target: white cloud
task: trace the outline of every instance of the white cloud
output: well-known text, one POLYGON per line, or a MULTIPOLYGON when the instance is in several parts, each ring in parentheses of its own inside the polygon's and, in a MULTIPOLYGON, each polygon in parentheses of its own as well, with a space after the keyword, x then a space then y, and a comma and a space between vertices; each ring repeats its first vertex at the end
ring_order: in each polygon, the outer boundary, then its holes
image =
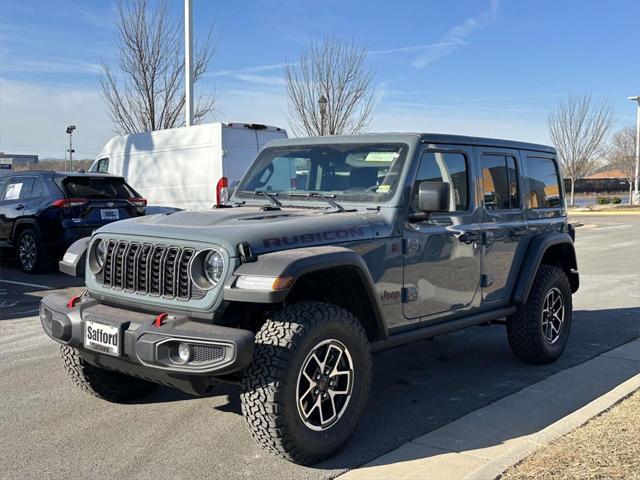
POLYGON ((209 77, 230 76, 238 74, 254 73, 279 69, 283 69, 284 63, 276 63, 278 64, 259 65, 259 66, 243 68, 239 69, 229 69, 217 70, 212 72, 208 72, 203 75, 209 77))
POLYGON ((102 68, 99 64, 78 62, 72 60, 60 58, 61 59, 52 59, 45 61, 41 61, 19 60, 14 62, 4 61, 2 67, 3 71, 15 73, 17 72, 24 73, 49 73, 98 74, 102 72, 102 68))
POLYGON ((15 153, 31 153, 46 157, 62 158, 69 137, 64 132, 67 125, 72 124, 78 126, 74 136, 74 146, 76 158, 93 158, 106 141, 114 135, 111 129, 111 123, 97 89, 53 86, 4 79, 0 79, 0 151, 15 153))
POLYGON ((450 54, 460 46, 468 43, 465 40, 473 31, 490 23, 494 20, 499 4, 499 0, 490 0, 488 8, 484 10, 477 15, 466 19, 461 23, 450 29, 438 42, 426 44, 412 45, 380 50, 369 51, 369 55, 380 55, 413 52, 419 52, 413 59, 412 66, 416 68, 422 68, 443 57, 450 54))

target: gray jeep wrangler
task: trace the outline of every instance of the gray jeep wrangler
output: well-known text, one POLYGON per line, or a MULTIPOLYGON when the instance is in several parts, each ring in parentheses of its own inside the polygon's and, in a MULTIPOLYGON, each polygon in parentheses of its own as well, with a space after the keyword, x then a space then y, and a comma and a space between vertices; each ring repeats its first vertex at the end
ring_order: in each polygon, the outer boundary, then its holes
POLYGON ((240 382, 242 410, 254 439, 265 448, 299 464, 312 464, 331 455, 347 441, 364 410, 372 375, 371 352, 481 324, 505 324, 511 350, 524 361, 541 364, 556 361, 565 347, 571 326, 572 296, 579 284, 572 230, 567 222, 562 183, 553 147, 508 141, 433 134, 380 134, 355 136, 308 138, 274 141, 260 152, 224 208, 155 215, 111 223, 70 248, 60 266, 64 272, 85 274, 87 293, 70 299, 54 293, 41 302, 40 317, 45 333, 61 344, 62 364, 73 381, 86 391, 107 401, 120 402, 145 396, 159 383, 198 395, 206 394, 218 381, 240 382))

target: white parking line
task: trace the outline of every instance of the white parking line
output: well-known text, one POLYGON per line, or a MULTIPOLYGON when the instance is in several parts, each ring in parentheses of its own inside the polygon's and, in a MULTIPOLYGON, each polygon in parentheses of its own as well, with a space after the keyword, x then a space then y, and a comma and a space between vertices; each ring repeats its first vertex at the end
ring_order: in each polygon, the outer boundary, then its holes
POLYGON ((24 282, 12 281, 0 279, 0 282, 18 285, 46 289, 53 289, 54 287, 47 286, 43 285, 28 283, 24 282))

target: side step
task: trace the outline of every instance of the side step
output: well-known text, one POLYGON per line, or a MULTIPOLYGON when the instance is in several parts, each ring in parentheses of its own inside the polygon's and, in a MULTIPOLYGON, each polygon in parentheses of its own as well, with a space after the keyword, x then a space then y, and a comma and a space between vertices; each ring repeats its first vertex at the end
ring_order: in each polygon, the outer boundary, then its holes
POLYGON ((509 306, 472 315, 452 320, 445 321, 432 325, 428 325, 414 330, 410 330, 391 335, 388 339, 371 344, 372 353, 385 350, 416 341, 425 339, 459 330, 468 327, 489 322, 511 315, 516 311, 517 307, 513 306, 509 306))

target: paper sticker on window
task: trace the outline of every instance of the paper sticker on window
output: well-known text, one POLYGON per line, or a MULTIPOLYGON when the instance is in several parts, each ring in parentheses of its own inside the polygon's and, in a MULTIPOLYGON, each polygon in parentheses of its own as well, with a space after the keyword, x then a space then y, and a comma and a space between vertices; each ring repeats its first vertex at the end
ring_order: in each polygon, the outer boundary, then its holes
POLYGON ((365 158, 365 162, 380 162, 387 163, 392 162, 400 155, 396 152, 369 152, 365 158))
POLYGON ((388 193, 390 190, 391 185, 379 185, 377 189, 377 193, 388 193))
POLYGON ((12 183, 7 186, 7 189, 5 193, 4 200, 7 200, 18 199, 20 195, 20 193, 22 189, 23 183, 12 183))

